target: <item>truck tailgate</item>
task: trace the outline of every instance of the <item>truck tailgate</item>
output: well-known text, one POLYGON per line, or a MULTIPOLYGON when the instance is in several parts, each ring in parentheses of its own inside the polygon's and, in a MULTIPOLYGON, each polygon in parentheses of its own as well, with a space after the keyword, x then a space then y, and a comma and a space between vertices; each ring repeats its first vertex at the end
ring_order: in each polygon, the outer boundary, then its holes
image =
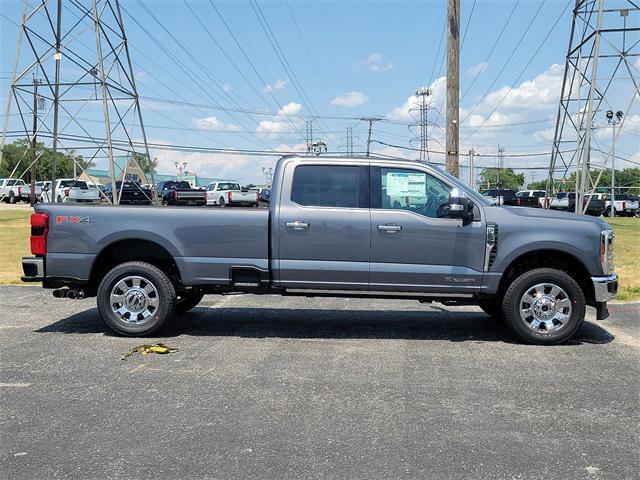
POLYGON ((69 204, 39 204, 35 211, 49 214, 49 231, 47 244, 46 267, 47 276, 68 276, 82 280, 87 279, 96 256, 107 247, 121 241, 148 241, 163 247, 176 261, 184 284, 229 284, 231 267, 250 267, 268 271, 269 235, 269 211, 265 209, 229 210, 189 209, 169 207, 107 206, 84 206, 69 204))

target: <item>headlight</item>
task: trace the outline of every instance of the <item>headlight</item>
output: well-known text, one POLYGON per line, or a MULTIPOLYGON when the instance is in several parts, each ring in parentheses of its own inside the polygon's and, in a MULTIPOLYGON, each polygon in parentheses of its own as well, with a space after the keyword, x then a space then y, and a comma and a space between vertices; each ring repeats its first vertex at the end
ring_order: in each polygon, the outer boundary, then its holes
POLYGON ((614 268, 613 259, 613 245, 614 235, 613 230, 608 229, 601 231, 600 250, 600 260, 602 268, 604 274, 609 274, 613 273, 614 268))

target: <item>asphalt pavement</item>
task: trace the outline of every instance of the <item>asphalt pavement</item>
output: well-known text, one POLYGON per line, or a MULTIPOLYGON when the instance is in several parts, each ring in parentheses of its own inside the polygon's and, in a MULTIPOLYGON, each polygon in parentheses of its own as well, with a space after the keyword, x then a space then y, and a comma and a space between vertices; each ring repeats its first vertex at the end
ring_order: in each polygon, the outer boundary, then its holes
POLYGON ((0 287, 0 375, 0 476, 4 479, 76 478, 81 479, 213 478, 308 479, 481 479, 638 479, 640 470, 639 410, 640 398, 640 303, 612 306, 612 318, 603 322, 587 321, 572 341, 560 347, 523 346, 500 325, 475 308, 430 306, 411 301, 287 298, 272 296, 207 296, 200 307, 176 320, 164 336, 143 340, 111 336, 96 315, 95 299, 77 301, 56 299, 38 287, 0 287), (180 349, 176 354, 122 357, 132 346, 159 341, 180 349))

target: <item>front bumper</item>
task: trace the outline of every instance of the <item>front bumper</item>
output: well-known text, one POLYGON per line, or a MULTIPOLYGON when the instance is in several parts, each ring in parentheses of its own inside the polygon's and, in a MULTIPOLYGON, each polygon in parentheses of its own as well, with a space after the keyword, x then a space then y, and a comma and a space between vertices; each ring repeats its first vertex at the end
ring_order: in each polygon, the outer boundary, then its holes
POLYGON ((22 257, 22 264, 24 275, 20 278, 24 282, 40 282, 44 280, 44 257, 22 257))
POLYGON ((611 276, 592 276, 591 278, 594 287, 595 301, 598 302, 606 302, 615 298, 618 288, 618 279, 617 274, 613 273, 611 276))

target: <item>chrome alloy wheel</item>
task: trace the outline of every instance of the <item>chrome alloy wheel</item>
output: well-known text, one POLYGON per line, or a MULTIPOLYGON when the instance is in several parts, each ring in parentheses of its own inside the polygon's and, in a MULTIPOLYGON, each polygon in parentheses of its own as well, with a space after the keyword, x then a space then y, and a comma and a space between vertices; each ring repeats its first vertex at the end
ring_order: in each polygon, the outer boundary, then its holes
POLYGON ((117 282, 111 290, 110 299, 110 305, 113 312, 118 315, 119 319, 128 324, 141 324, 147 321, 156 311, 159 305, 159 299, 158 292, 153 283, 143 277, 137 276, 127 276, 117 282))
POLYGON ((539 333, 549 333, 558 331, 566 325, 571 317, 572 309, 572 303, 567 293, 557 285, 549 283, 540 283, 528 289, 521 298, 520 303, 520 317, 529 328, 539 333))

